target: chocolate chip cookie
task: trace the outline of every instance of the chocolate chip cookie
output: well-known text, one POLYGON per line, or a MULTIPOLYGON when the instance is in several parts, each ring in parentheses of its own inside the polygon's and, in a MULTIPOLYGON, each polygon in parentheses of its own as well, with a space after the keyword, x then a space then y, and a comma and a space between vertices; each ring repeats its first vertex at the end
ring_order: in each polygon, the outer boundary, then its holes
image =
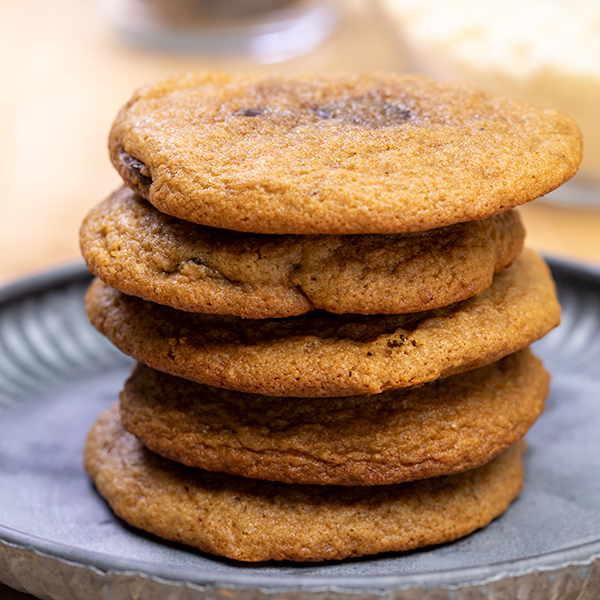
POLYGON ((108 502, 115 513, 129 524, 169 540, 190 545, 204 551, 242 561, 288 560, 297 561, 315 561, 334 560, 391 551, 402 551, 454 540, 484 526, 504 512, 521 489, 523 477, 522 457, 525 443, 518 443, 484 466, 454 475, 386 486, 364 487, 306 486, 254 480, 186 467, 152 453, 122 427, 117 403, 101 415, 91 429, 85 448, 85 466, 100 493, 108 502))
POLYGON ((165 213, 208 226, 256 233, 295 234, 386 234, 425 230, 492 216, 550 192, 574 175, 581 160, 582 138, 576 123, 562 112, 541 109, 514 99, 493 95, 466 83, 432 81, 422 76, 386 73, 256 77, 203 73, 178 76, 140 89, 121 110, 111 129, 109 144, 112 161, 127 184, 165 213))
POLYGON ((91 323, 125 353, 154 368, 181 377, 222 388, 278 396, 322 397, 369 394, 423 383, 491 363, 537 340, 557 325, 560 319, 560 310, 550 272, 544 262, 531 250, 526 250, 515 263, 497 275, 489 288, 467 300, 433 311, 401 315, 337 315, 318 310, 293 318, 256 320, 227 316, 184 312, 125 295, 96 279, 85 298, 91 323))
POLYGON ((490 218, 417 233, 386 235, 278 235, 243 233, 201 226, 165 215, 127 188, 122 188, 89 212, 81 228, 80 236, 82 252, 91 271, 111 286, 128 294, 186 311, 234 315, 249 318, 274 318, 298 315, 317 309, 338 313, 373 314, 392 314, 430 310, 466 299, 488 287, 494 275, 515 260, 522 248, 524 230, 516 212, 509 211, 490 218))
POLYGON ((376 395, 333 398, 278 398, 230 391, 198 384, 168 375, 139 364, 119 397, 123 426, 153 451, 189 466, 247 477, 292 483, 323 485, 385 485, 455 473, 481 466, 521 438, 541 413, 548 390, 549 377, 541 363, 527 348, 493 364, 417 387, 385 392, 376 395))

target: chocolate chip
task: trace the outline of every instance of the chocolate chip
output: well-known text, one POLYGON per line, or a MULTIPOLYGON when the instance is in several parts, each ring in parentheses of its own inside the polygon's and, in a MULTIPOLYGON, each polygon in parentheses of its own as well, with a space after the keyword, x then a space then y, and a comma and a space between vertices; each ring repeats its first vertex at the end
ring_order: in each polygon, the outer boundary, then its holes
POLYGON ((399 125, 411 119, 413 115, 408 107, 392 100, 365 95, 351 98, 337 100, 320 106, 304 107, 279 107, 275 106, 243 108, 234 112, 232 116, 243 117, 261 117, 280 124, 291 127, 310 123, 314 123, 314 119, 325 121, 335 121, 370 128, 379 128, 399 125))
POLYGON ((393 348, 400 347, 404 344, 407 338, 404 335, 400 334, 399 337, 401 339, 394 339, 388 340, 387 344, 389 348, 393 348))
POLYGON ((250 117, 261 116, 264 110, 263 108, 257 107, 252 107, 254 108, 241 109, 235 112, 233 116, 241 116, 250 117))
POLYGON ((207 263, 201 259, 193 257, 189 259, 188 258, 186 262, 191 262, 199 266, 207 266, 207 263))
POLYGON ((122 163, 126 166, 131 178, 131 182, 135 185, 140 187, 147 188, 152 184, 152 180, 150 172, 146 164, 132 156, 124 150, 122 150, 119 155, 122 163))
POLYGON ((314 107, 310 110, 317 118, 327 120, 336 120, 363 126, 376 128, 397 125, 408 121, 412 116, 410 109, 402 104, 388 100, 375 99, 367 97, 359 97, 335 101, 319 107, 314 107))
POLYGON ((324 119, 329 119, 333 118, 332 116, 332 112, 322 108, 316 107, 311 108, 311 110, 314 113, 317 118, 324 119))

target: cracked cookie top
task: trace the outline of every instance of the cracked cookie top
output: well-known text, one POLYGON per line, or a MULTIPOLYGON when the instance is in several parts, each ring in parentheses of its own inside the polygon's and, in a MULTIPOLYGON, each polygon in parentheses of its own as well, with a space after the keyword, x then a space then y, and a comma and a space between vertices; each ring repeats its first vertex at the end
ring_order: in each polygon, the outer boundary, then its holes
POLYGON ((116 403, 99 417, 90 430, 85 447, 85 467, 99 491, 115 513, 129 524, 169 540, 190 545, 204 551, 242 561, 290 560, 301 561, 337 560, 382 552, 400 551, 453 540, 484 526, 503 512, 520 491, 523 479, 522 459, 526 443, 519 442, 482 467, 453 475, 394 485, 368 487, 307 486, 261 481, 189 468, 148 451, 137 438, 123 429, 116 403))
POLYGON ((436 82, 421 76, 385 73, 312 75, 267 78, 209 73, 178 76, 139 90, 120 112, 112 128, 109 142, 111 159, 127 184, 161 211, 199 224, 247 232, 281 234, 384 234, 420 231, 491 216, 544 195, 573 176, 581 159, 581 135, 574 121, 559 111, 540 109, 514 99, 492 95, 468 84, 436 82))
POLYGON ((187 379, 227 389, 277 396, 319 397, 369 394, 420 384, 482 366, 524 347, 548 333, 560 321, 560 311, 553 282, 547 266, 532 250, 525 250, 515 263, 498 274, 489 288, 466 300, 432 311, 394 315, 337 315, 321 310, 294 317, 256 320, 226 315, 188 313, 123 294, 96 279, 86 295, 86 307, 92 324, 126 354, 151 367, 187 379))
POLYGON ((421 386, 390 391, 375 395, 332 398, 282 398, 236 392, 194 383, 184 379, 171 376, 138 364, 120 395, 121 417, 125 428, 143 442, 145 446, 167 458, 195 467, 253 478, 290 483, 325 485, 385 485, 455 473, 480 466, 521 438, 541 413, 548 390, 549 375, 527 348, 495 363, 421 386))
POLYGON ((128 294, 185 311, 235 315, 250 318, 272 318, 299 315, 319 308, 336 313, 385 314, 413 312, 433 309, 466 299, 488 287, 495 274, 513 262, 521 251, 524 233, 519 217, 513 210, 490 218, 417 233, 381 235, 278 235, 235 232, 194 224, 163 214, 125 186, 89 212, 81 228, 81 247, 89 269, 108 284, 128 294))

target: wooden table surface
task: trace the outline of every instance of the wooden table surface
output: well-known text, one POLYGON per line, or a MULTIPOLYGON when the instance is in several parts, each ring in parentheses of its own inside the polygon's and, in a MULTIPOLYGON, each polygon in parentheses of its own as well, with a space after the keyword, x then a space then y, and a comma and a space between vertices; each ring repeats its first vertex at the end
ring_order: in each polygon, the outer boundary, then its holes
MULTIPOLYGON (((98 5, 90 0, 22 0, 18 2, 0 1, 0 69, 3 89, 0 98, 0 180, 3 184, 0 200, 0 284, 79 260, 78 226, 87 211, 119 185, 120 179, 110 165, 106 148, 107 133, 116 112, 138 86, 163 77, 175 71, 216 69, 228 72, 301 72, 339 69, 404 71, 409 67, 392 30, 373 3, 366 0, 344 0, 344 13, 337 32, 312 53, 277 65, 259 65, 242 56, 218 57, 176 56, 138 50, 124 46, 107 23, 98 5)), ((600 265, 600 210, 580 210, 538 201, 520 209, 528 231, 528 243, 549 254, 600 265)), ((1 600, 33 598, 0 585, 1 600)))

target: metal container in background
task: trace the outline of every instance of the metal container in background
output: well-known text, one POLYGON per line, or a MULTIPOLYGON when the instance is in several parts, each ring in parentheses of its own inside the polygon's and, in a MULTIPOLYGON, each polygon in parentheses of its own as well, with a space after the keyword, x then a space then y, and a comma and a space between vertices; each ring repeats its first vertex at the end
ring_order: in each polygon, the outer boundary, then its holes
POLYGON ((273 63, 283 61, 310 52, 332 33, 338 22, 338 5, 334 0, 102 0, 103 8, 122 39, 134 46, 169 52, 215 55, 248 55, 258 63, 273 63))

